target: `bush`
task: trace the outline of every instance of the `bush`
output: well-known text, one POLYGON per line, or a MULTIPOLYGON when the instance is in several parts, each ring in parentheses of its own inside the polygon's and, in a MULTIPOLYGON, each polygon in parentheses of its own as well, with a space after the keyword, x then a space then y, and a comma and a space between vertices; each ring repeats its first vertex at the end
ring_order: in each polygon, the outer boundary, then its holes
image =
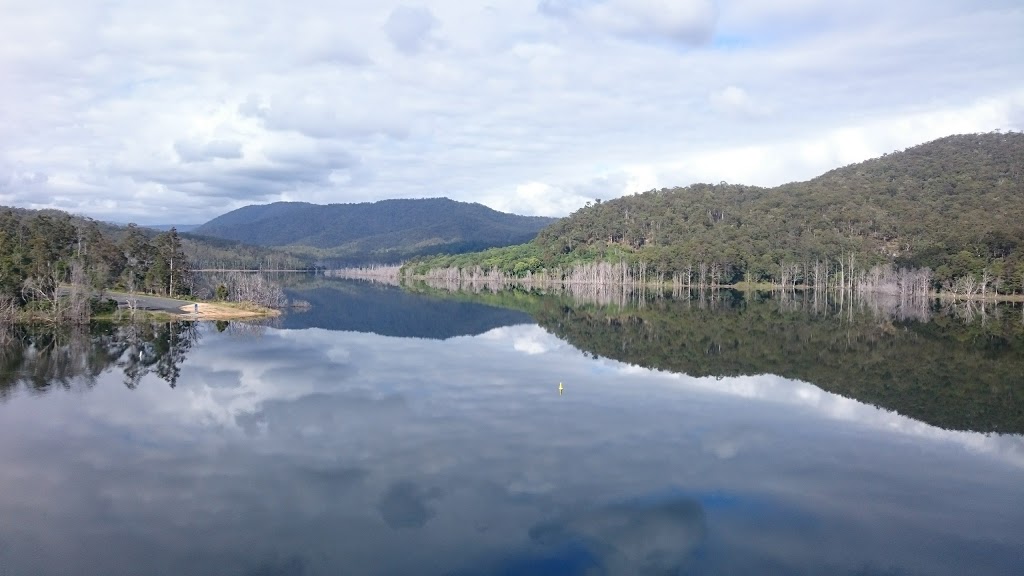
POLYGON ((118 307, 118 303, 116 300, 108 298, 106 299, 94 298, 90 300, 90 312, 95 315, 112 313, 117 311, 118 307))

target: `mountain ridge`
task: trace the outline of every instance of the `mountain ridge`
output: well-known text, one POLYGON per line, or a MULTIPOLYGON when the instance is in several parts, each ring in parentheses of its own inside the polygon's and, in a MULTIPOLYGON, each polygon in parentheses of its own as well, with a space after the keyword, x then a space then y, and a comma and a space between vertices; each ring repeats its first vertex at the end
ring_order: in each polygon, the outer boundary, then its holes
POLYGON ((339 263, 395 262, 417 255, 445 252, 460 252, 522 243, 531 239, 556 219, 542 216, 525 216, 501 212, 476 203, 460 202, 445 198, 395 199, 356 203, 314 204, 307 202, 279 202, 246 206, 217 216, 189 233, 199 237, 212 237, 260 246, 284 248, 294 253, 339 263))
POLYGON ((395 262, 413 256, 432 253, 455 252, 516 244, 530 240, 542 229, 557 219, 504 213, 477 203, 460 202, 446 198, 423 199, 390 199, 373 202, 321 204, 302 202, 280 202, 242 207, 217 217, 197 227, 189 234, 226 239, 261 246, 286 248, 297 253, 345 263, 376 262, 395 262))

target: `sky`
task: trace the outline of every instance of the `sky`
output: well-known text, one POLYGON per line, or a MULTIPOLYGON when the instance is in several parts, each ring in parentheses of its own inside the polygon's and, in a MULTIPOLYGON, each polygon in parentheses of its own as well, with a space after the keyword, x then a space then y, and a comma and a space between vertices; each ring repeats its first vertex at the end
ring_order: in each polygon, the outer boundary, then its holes
POLYGON ((161 0, 0 0, 0 204, 31 208, 56 208, 110 222, 198 224, 241 206, 279 201, 338 203, 443 196, 520 214, 565 216, 588 202, 659 188, 720 181, 767 186, 810 178, 828 170, 955 133, 1024 130, 1024 4, 1017 0, 772 0, 518 0, 405 2, 333 0, 161 0))

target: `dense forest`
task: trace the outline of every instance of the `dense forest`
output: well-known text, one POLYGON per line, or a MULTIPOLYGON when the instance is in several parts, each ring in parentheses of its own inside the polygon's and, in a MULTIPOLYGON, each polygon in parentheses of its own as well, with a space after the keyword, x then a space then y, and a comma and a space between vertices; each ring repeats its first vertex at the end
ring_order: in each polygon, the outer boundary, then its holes
POLYGON ((188 233, 180 234, 184 252, 195 269, 202 270, 218 269, 247 270, 311 270, 315 268, 314 258, 295 255, 286 251, 270 247, 255 246, 236 241, 188 233))
POLYGON ((854 279, 878 265, 893 270, 905 269, 928 270, 926 281, 935 289, 975 293, 991 291, 1018 293, 1024 290, 1024 133, 989 133, 952 136, 828 172, 812 180, 768 188, 722 183, 656 190, 602 202, 598 199, 545 229, 529 244, 479 253, 418 259, 406 268, 415 275, 446 268, 494 270, 519 278, 560 269, 563 275, 575 265, 597 262, 626 262, 635 277, 703 285, 730 284, 744 281, 791 285, 853 285, 854 279))
MULTIPOLYGON (((940 311, 925 322, 880 316, 869 306, 846 301, 844 308, 814 301, 813 294, 798 294, 787 300, 756 292, 744 293, 728 290, 702 293, 703 298, 644 298, 628 306, 581 304, 564 295, 541 295, 523 290, 456 294, 448 296, 527 311, 542 328, 594 357, 601 356, 644 367, 702 377, 774 374, 808 382, 835 394, 878 406, 945 429, 1024 434, 1024 326, 1020 308, 999 311, 969 322, 940 311)), ((434 294, 431 289, 420 283, 409 288, 434 294)))
POLYGON ((281 268, 308 269, 307 261, 268 248, 243 245, 234 241, 180 235, 174 227, 162 232, 134 225, 118 226, 54 210, 32 210, 0 207, 0 322, 10 322, 20 315, 31 318, 74 323, 86 322, 93 313, 110 311, 111 304, 96 297, 102 290, 109 289, 169 296, 195 295, 198 288, 209 288, 197 283, 198 275, 193 271, 212 268, 251 269, 281 268))
POLYGON ((6 210, 0 213, 0 318, 10 322, 20 308, 39 313, 50 319, 65 322, 85 322, 101 303, 95 299, 96 290, 117 287, 130 291, 144 291, 164 295, 190 294, 193 279, 180 237, 175 230, 152 235, 133 225, 126 227, 115 242, 107 225, 55 211, 6 210))
POLYGON ((192 235, 219 238, 263 246, 286 247, 287 251, 300 257, 316 259, 321 265, 336 266, 370 263, 395 263, 414 256, 444 252, 462 252, 522 243, 534 238, 541 229, 553 222, 553 218, 529 217, 498 212, 482 205, 459 202, 444 198, 426 199, 395 199, 371 203, 319 205, 300 202, 283 202, 243 207, 218 217, 195 229, 192 235))

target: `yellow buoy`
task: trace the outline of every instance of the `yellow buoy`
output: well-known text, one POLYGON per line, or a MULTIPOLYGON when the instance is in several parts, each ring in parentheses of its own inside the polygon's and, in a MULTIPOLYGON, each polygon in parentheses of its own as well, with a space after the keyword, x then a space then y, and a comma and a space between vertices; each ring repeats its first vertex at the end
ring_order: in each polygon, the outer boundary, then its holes
POLYGON ((558 387, 558 389, 560 397, 563 393, 564 388, 562 383, 560 381, 558 387))

